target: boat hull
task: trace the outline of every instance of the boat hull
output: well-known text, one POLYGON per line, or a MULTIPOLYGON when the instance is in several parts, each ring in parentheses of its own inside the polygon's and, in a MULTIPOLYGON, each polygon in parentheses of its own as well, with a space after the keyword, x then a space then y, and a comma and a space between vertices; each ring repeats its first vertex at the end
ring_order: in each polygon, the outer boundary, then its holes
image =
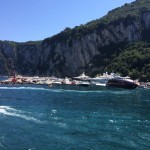
POLYGON ((109 79, 106 85, 109 87, 115 87, 120 88, 131 89, 135 89, 138 85, 136 83, 127 81, 125 80, 115 79, 111 79, 110 81, 109 79))

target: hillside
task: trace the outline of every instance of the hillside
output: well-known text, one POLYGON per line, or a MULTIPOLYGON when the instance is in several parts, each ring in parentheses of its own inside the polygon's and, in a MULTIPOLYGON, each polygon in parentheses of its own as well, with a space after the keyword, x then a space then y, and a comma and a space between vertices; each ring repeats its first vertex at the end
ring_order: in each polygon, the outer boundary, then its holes
POLYGON ((125 4, 124 6, 115 9, 111 11, 105 16, 99 19, 90 22, 84 25, 78 26, 72 29, 68 28, 56 35, 49 38, 44 39, 43 41, 39 41, 20 43, 13 42, 7 41, 0 41, 0 74, 11 74, 10 70, 14 68, 19 74, 26 75, 39 75, 43 76, 54 75, 58 77, 62 77, 67 76, 69 77, 78 75, 82 73, 83 71, 87 74, 93 76, 99 73, 103 73, 104 71, 121 73, 123 75, 129 75, 133 78, 139 78, 145 81, 150 80, 150 54, 150 0, 138 0, 130 4, 125 4))

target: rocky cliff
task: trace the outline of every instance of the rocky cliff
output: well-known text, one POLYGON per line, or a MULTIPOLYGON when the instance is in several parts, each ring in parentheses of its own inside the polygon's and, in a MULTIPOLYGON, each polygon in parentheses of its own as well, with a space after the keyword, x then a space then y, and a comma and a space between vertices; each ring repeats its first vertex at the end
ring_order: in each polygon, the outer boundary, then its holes
POLYGON ((44 39, 43 41, 31 42, 19 43, 7 41, 0 41, 0 74, 10 74, 10 70, 15 69, 18 73, 24 75, 39 75, 43 76, 54 75, 58 77, 70 76, 74 76, 78 75, 84 71, 88 74, 93 75, 98 73, 102 73, 113 60, 124 48, 127 43, 132 42, 150 39, 150 13, 149 9, 150 2, 148 2, 147 8, 138 6, 138 12, 135 14, 128 13, 128 14, 117 17, 116 13, 118 13, 127 7, 127 11, 131 7, 135 7, 139 3, 148 1, 144 0, 139 0, 131 4, 126 5, 121 8, 112 11, 108 13, 108 15, 98 20, 93 21, 81 26, 76 27, 73 29, 66 28, 66 29, 57 35, 50 38, 44 39))

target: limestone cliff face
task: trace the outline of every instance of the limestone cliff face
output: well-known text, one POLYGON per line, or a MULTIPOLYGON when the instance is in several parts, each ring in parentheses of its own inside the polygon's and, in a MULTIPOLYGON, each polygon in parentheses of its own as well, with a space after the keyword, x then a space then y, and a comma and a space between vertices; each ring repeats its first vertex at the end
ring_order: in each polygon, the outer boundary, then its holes
POLYGON ((150 27, 150 13, 148 12, 143 14, 142 13, 142 18, 144 22, 144 26, 148 31, 150 27))
MULTIPOLYGON (((142 40, 144 37, 142 33, 149 33, 150 29, 150 12, 142 13, 140 18, 129 16, 114 21, 107 24, 102 28, 98 28, 94 29, 89 33, 83 35, 79 38, 73 37, 68 37, 63 40, 58 40, 46 39, 40 42, 30 42, 22 43, 10 42, 6 42, 0 41, 0 74, 7 74, 11 68, 15 68, 19 74, 30 75, 43 75, 41 76, 54 75, 59 77, 66 76, 74 76, 78 75, 84 71, 87 73, 98 72, 103 72, 108 62, 106 61, 105 65, 100 63, 94 64, 96 57, 99 63, 100 59, 107 59, 107 56, 105 56, 105 48, 111 46, 111 44, 118 44, 124 42, 130 42, 135 41, 142 40), (68 44, 68 38, 71 41, 68 44)), ((109 54, 109 48, 107 52, 109 54)))

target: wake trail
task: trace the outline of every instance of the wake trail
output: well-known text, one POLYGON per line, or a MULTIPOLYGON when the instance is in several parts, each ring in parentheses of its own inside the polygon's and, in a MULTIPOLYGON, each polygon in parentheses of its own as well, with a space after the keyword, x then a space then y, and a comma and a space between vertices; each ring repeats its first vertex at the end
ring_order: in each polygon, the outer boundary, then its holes
POLYGON ((7 116, 17 117, 28 121, 32 121, 36 123, 44 123, 44 121, 41 121, 36 118, 34 118, 34 117, 23 114, 21 110, 19 110, 12 108, 8 106, 0 106, 0 114, 9 115, 7 116))

